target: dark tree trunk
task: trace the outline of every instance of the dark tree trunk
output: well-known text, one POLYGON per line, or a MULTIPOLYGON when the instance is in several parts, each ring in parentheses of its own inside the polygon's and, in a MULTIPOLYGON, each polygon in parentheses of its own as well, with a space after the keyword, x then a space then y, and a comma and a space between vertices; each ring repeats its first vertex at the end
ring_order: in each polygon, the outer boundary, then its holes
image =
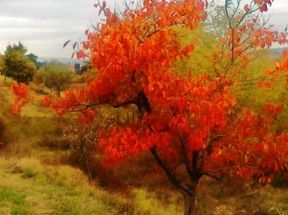
POLYGON ((193 215, 195 204, 196 190, 195 190, 190 194, 188 194, 184 195, 184 215, 193 215))
POLYGON ((89 155, 85 146, 85 140, 82 140, 81 146, 82 154, 84 161, 85 165, 89 180, 92 180, 92 172, 90 167, 89 156, 89 155))
MULTIPOLYGON (((174 186, 184 197, 184 215, 193 215, 194 208, 195 204, 196 191, 198 183, 202 176, 200 172, 197 168, 197 162, 193 162, 193 166, 195 169, 193 173, 193 169, 190 173, 190 183, 186 184, 181 181, 176 175, 170 167, 160 158, 158 153, 156 147, 154 147, 150 149, 151 153, 156 161, 162 169, 170 181, 174 186)), ((193 156, 197 158, 198 160, 198 156, 193 156)))
POLYGON ((57 89, 56 90, 56 94, 59 98, 61 95, 61 90, 57 89))

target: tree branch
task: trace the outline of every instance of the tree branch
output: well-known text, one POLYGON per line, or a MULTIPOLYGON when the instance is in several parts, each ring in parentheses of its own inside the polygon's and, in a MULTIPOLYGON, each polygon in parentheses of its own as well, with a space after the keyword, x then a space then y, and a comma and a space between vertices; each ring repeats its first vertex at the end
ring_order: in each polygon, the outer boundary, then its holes
POLYGON ((180 139, 181 151, 183 155, 184 159, 185 166, 188 173, 191 178, 193 178, 194 173, 193 172, 192 165, 190 165, 189 160, 188 153, 187 155, 187 150, 185 144, 185 143, 182 136, 180 136, 179 139, 180 139))
POLYGON ((153 157, 156 161, 157 163, 162 169, 165 173, 168 178, 176 188, 177 189, 184 195, 188 193, 189 193, 189 189, 186 185, 181 182, 173 172, 169 166, 165 164, 158 154, 156 147, 154 145, 154 147, 150 149, 150 151, 153 157))

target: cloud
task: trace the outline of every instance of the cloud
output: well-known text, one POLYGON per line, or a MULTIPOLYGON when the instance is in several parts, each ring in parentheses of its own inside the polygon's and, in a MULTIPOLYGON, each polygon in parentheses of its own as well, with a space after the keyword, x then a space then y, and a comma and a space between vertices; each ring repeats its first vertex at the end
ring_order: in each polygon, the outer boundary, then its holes
MULTIPOLYGON (((62 46, 64 42, 70 39, 76 41, 84 37, 83 31, 91 26, 91 21, 95 23, 97 19, 97 11, 93 6, 98 0, 1 0, 0 15, 0 27, 1 31, 0 38, 0 52, 3 52, 9 43, 16 43, 20 40, 27 47, 29 52, 32 52, 39 56, 48 57, 70 57, 72 50, 70 49, 63 49, 62 46)), ((288 17, 288 0, 276 0, 270 10, 271 14, 271 23, 274 24, 277 29, 282 30, 285 28, 288 17)), ((112 1, 116 1, 119 2, 119 0, 110 0, 110 4, 113 5, 112 1)))
POLYGON ((97 20, 96 11, 93 5, 93 0, 51 0, 47 1, 31 0, 1 0, 0 15, 0 27, 1 31, 0 38, 0 52, 3 52, 9 43, 17 43, 20 39, 27 47, 29 52, 32 52, 40 56, 45 56, 66 57, 70 56, 72 50, 62 49, 62 46, 65 41, 69 39, 76 40, 83 36, 83 32, 91 25, 90 20, 97 20))

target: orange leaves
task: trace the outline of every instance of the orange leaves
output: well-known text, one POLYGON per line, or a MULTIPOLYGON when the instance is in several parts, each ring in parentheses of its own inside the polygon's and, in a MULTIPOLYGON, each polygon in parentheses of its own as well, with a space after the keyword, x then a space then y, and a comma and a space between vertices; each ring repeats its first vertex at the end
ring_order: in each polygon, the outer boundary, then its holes
POLYGON ((230 174, 239 176, 248 181, 258 180, 262 183, 269 183, 273 178, 277 174, 284 170, 287 163, 288 143, 288 138, 287 134, 282 134, 278 136, 272 133, 270 128, 274 119, 276 118, 277 114, 283 110, 283 104, 266 104, 263 109, 263 113, 258 115, 245 109, 234 123, 229 125, 225 135, 218 143, 214 145, 212 154, 207 159, 208 164, 205 161, 205 168, 210 170, 214 168, 222 168, 224 175, 228 171, 230 174), (219 151, 221 151, 221 156, 219 156, 219 151))
POLYGON ((43 106, 50 107, 52 103, 52 99, 48 96, 46 96, 42 99, 41 103, 43 106))
POLYGON ((178 115, 180 116, 176 116, 170 119, 170 121, 169 125, 172 131, 176 133, 181 133, 186 134, 190 131, 189 127, 190 125, 188 124, 190 124, 188 120, 184 116, 178 115))
POLYGON ((164 151, 171 138, 169 133, 162 132, 154 133, 146 129, 141 128, 141 129, 126 127, 128 128, 123 128, 117 127, 119 128, 113 128, 111 133, 109 137, 105 137, 101 139, 100 146, 106 154, 108 161, 112 164, 125 158, 128 156, 135 156, 144 151, 148 151, 153 145, 157 145, 161 150, 161 147, 164 151))
POLYGON ((226 35, 225 33, 219 41, 226 49, 218 51, 220 54, 219 61, 225 63, 225 60, 231 60, 231 62, 241 65, 241 68, 245 69, 250 58, 251 54, 249 50, 254 50, 258 48, 270 48, 275 42, 281 45, 285 45, 288 41, 286 32, 279 32, 275 31, 272 27, 265 24, 261 18, 257 15, 257 11, 266 12, 268 8, 272 4, 272 0, 254 0, 254 5, 252 1, 248 4, 243 5, 244 14, 239 8, 239 17, 231 18, 232 20, 227 19, 227 24, 228 22, 232 25, 227 27, 226 35), (229 57, 227 59, 227 54, 229 57))
POLYGON ((22 83, 16 83, 12 84, 11 88, 14 95, 18 97, 22 97, 23 98, 28 99, 29 95, 29 90, 28 86, 22 83))
POLYGON ((258 82, 258 85, 262 87, 265 87, 270 88, 273 86, 273 82, 277 81, 280 78, 284 76, 285 78, 286 76, 286 81, 288 84, 288 55, 284 50, 282 59, 279 61, 275 63, 275 68, 273 69, 266 70, 264 76, 263 74, 263 79, 271 79, 268 81, 262 81, 258 82))
POLYGON ((276 70, 286 72, 287 74, 288 70, 288 56, 287 52, 284 51, 283 54, 283 58, 279 61, 281 62, 277 62, 276 65, 276 70))
MULTIPOLYGON (((83 50, 79 50, 81 51, 76 52, 76 55, 77 59, 84 59, 86 56, 85 52, 83 50)), ((85 45, 85 44, 84 43, 84 45, 85 45)))
POLYGON ((205 133, 205 130, 201 130, 203 131, 193 132, 188 136, 187 141, 187 147, 191 152, 201 150, 206 148, 207 144, 207 139, 208 135, 207 130, 205 133))
MULTIPOLYGON (((194 49, 192 44, 181 50, 181 46, 172 29, 172 25, 185 25, 192 28, 196 27, 200 21, 205 17, 204 13, 205 2, 197 0, 179 1, 155 1, 148 0, 143 3, 144 7, 125 13, 125 17, 122 19, 117 18, 117 14, 110 13, 106 15, 106 22, 101 25, 101 31, 87 33, 87 41, 82 43, 83 49, 88 50, 91 57, 91 63, 98 69, 100 73, 107 73, 110 71, 117 71, 121 73, 128 71, 140 70, 144 71, 151 68, 155 69, 158 68, 162 69, 167 68, 179 57, 186 56, 194 49)), ((78 59, 85 57, 85 52, 80 50, 77 54, 78 59)), ((108 9, 101 6, 101 10, 105 11, 108 9)))
POLYGON ((192 44, 188 44, 190 45, 185 46, 183 50, 182 51, 183 55, 186 56, 192 51, 193 51, 194 47, 194 45, 192 44))
POLYGON ((15 97, 13 106, 12 107, 10 110, 13 114, 19 113, 20 112, 22 107, 26 104, 27 104, 30 98, 29 97, 29 90, 28 86, 22 83, 15 83, 11 85, 12 93, 13 93, 15 97))
POLYGON ((261 81, 257 83, 258 86, 264 88, 272 88, 273 86, 273 82, 269 81, 261 81))
POLYGON ((259 29, 255 29, 253 33, 253 38, 251 42, 252 45, 258 46, 262 48, 271 47, 272 43, 278 41, 278 37, 277 33, 270 30, 271 29, 263 28, 257 28, 259 29))
MULTIPOLYGON (((87 100, 87 93, 85 90, 81 89, 75 89, 71 90, 67 90, 65 91, 63 96, 59 98, 55 99, 50 98, 52 97, 46 96, 42 99, 41 104, 52 109, 54 109, 57 114, 62 115, 66 112, 69 111, 77 111, 82 110, 83 106, 83 104, 85 108, 85 103, 87 100)), ((85 113, 82 113, 85 115, 86 111, 85 113)))

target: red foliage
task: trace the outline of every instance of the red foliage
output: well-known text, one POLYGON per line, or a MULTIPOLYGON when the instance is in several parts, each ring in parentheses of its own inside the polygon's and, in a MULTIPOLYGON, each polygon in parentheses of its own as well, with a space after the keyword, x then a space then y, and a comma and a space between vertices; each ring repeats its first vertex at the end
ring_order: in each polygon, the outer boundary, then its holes
POLYGON ((274 0, 254 0, 254 1, 259 7, 259 11, 262 12, 267 12, 268 10, 268 6, 271 6, 272 5, 272 1, 274 0))
MULTIPOLYGON (((141 116, 139 121, 135 124, 130 124, 125 127, 115 127, 112 131, 107 133, 101 141, 101 146, 107 157, 107 161, 113 163, 132 155, 136 155, 144 151, 156 150, 158 155, 170 168, 175 169, 180 165, 185 165, 189 174, 211 175, 217 177, 227 173, 240 176, 248 180, 257 179, 264 181, 269 180, 277 172, 286 168, 288 150, 285 143, 286 135, 274 136, 270 130, 271 124, 279 112, 283 109, 283 105, 266 105, 259 116, 248 110, 236 111, 236 99, 230 92, 230 86, 235 83, 224 74, 220 75, 213 80, 207 77, 193 77, 193 72, 179 77, 171 65, 178 59, 183 59, 188 56, 196 44, 190 44, 186 47, 182 47, 172 27, 178 24, 193 30, 206 16, 204 2, 199 0, 175 1, 167 1, 145 0, 142 8, 134 10, 125 10, 125 17, 120 17, 110 11, 103 2, 100 6, 99 14, 103 12, 106 17, 106 22, 101 24, 99 31, 92 32, 86 31, 87 41, 82 43, 82 49, 77 54, 78 58, 90 57, 91 64, 97 69, 98 73, 95 78, 83 89, 73 89, 65 92, 62 98, 55 100, 46 97, 43 101, 45 105, 55 109, 57 113, 62 114, 68 111, 78 111, 82 113, 80 118, 81 122, 89 122, 94 116, 94 112, 90 108, 97 105, 108 104, 117 107, 133 104, 137 106, 141 116)), ((256 28, 256 20, 238 26, 232 40, 229 30, 227 40, 222 40, 223 44, 230 44, 234 42, 236 57, 241 56, 245 59, 240 35, 250 33, 250 44, 254 47, 269 47, 276 41, 287 42, 286 35, 276 33, 264 28, 256 28)), ((271 1, 255 1, 264 12, 271 1)), ((258 84, 271 87, 269 82, 263 82, 258 84)), ((280 68, 286 68, 286 63, 279 63, 280 68)), ((250 9, 246 5, 246 13, 250 9)))
POLYGON ((11 87, 13 93, 15 97, 13 105, 11 109, 10 108, 11 113, 15 114, 21 112, 21 108, 26 104, 28 103, 30 98, 29 95, 29 90, 28 86, 22 83, 13 83, 11 87))

